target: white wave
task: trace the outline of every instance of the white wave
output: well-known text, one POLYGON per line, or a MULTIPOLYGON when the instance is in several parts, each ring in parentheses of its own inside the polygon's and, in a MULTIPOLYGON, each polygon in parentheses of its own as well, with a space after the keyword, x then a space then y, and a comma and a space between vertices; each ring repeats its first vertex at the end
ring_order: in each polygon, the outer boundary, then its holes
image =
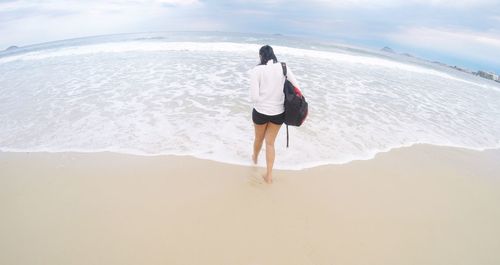
MULTIPOLYGON (((19 60, 41 60, 54 57, 59 57, 85 55, 100 53, 150 52, 173 51, 181 52, 182 51, 187 52, 191 51, 241 53, 255 53, 260 47, 260 45, 254 44, 223 42, 151 42, 146 40, 141 41, 113 42, 49 49, 8 56, 0 58, 0 63, 6 63, 19 60)), ((382 58, 358 55, 353 55, 327 51, 321 51, 313 49, 304 49, 279 46, 274 46, 275 53, 298 56, 327 59, 338 62, 373 65, 374 66, 389 68, 419 73, 430 74, 450 79, 484 87, 497 89, 495 87, 477 83, 453 76, 449 74, 415 65, 402 63, 382 58)))
MULTIPOLYGON (((0 151, 44 151, 51 152, 74 151, 91 152, 108 151, 147 155, 171 154, 186 155, 238 164, 249 164, 253 134, 246 71, 257 63, 259 45, 221 42, 215 43, 175 42, 177 43, 140 42, 106 43, 33 52, 0 58, 0 151)), ((310 104, 310 115, 302 128, 290 128, 290 149, 285 148, 285 130, 281 131, 276 143, 277 157, 276 168, 297 169, 330 163, 344 163, 355 160, 372 158, 375 154, 399 147, 420 143, 461 147, 479 150, 500 147, 500 92, 435 70, 374 57, 274 46, 276 53, 289 64, 296 74, 310 104)))

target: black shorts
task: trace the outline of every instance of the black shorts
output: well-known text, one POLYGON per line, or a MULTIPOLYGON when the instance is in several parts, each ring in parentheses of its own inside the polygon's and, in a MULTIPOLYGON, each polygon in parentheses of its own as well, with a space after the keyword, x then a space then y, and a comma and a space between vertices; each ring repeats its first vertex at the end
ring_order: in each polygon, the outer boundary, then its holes
POLYGON ((277 125, 281 125, 283 124, 285 119, 285 115, 284 112, 280 114, 271 116, 266 115, 258 112, 254 109, 253 108, 252 115, 252 119, 255 124, 262 125, 268 123, 266 122, 271 122, 277 125))

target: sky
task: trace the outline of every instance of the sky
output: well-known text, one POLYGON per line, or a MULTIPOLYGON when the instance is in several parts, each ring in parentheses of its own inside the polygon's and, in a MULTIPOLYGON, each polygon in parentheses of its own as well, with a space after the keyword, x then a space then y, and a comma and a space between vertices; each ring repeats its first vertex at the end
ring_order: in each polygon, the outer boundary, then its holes
POLYGON ((218 1, 206 0, 114 0, 110 1, 94 0, 79 1, 73 0, 64 1, 48 0, 0 0, 0 50, 12 45, 21 46, 57 40, 88 36, 120 33, 176 30, 183 31, 218 31, 279 34, 326 40, 376 49, 387 46, 396 51, 467 68, 471 70, 482 70, 500 72, 500 0, 344 0, 340 1, 316 0, 303 1, 267 0, 222 0, 218 1))

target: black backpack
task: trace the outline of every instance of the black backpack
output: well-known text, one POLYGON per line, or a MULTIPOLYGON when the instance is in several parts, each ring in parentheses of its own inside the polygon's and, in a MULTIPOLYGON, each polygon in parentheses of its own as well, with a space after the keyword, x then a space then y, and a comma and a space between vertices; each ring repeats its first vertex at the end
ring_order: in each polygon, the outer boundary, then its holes
POLYGON ((286 64, 282 62, 283 73, 286 78, 284 85, 283 91, 285 96, 284 104, 285 114, 285 122, 287 130, 287 149, 289 145, 289 140, 288 125, 293 126, 301 126, 308 114, 308 104, 305 99, 301 92, 298 88, 294 87, 292 83, 287 79, 287 75, 286 64))

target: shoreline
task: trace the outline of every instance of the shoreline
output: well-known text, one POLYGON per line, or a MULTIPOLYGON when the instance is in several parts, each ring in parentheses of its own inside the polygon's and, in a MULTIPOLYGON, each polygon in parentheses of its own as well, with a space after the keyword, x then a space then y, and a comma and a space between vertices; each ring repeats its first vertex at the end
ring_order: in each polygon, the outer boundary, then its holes
MULTIPOLYGON (((155 154, 139 153, 132 151, 99 150, 93 151, 74 150, 64 151, 54 151, 40 150, 28 151, 16 149, 0 149, 0 154, 48 154, 46 155, 55 154, 111 154, 126 155, 140 157, 183 157, 189 159, 196 159, 236 166, 254 166, 251 162, 250 153, 249 156, 248 163, 239 162, 213 158, 198 155, 188 154, 155 154)), ((386 149, 371 152, 367 157, 354 159, 343 162, 326 162, 324 161, 305 164, 295 168, 280 168, 275 166, 275 170, 288 171, 301 171, 326 166, 339 166, 361 161, 369 161, 374 159, 381 154, 392 152, 398 150, 422 146, 425 146, 431 148, 448 148, 466 151, 481 152, 500 152, 500 147, 482 148, 475 148, 459 146, 455 146, 421 143, 411 143, 411 144, 394 147, 390 147, 386 149)), ((259 161, 265 160, 265 149, 264 146, 259 157, 259 161)), ((265 164, 260 164, 256 167, 265 167, 265 164)))
POLYGON ((262 167, 240 166, 182 156, 161 156, 153 157, 106 153, 0 153, 0 234, 0 264, 251 264, 474 264, 491 265, 500 263, 500 191, 500 150, 475 151, 458 148, 417 145, 377 154, 374 159, 355 161, 340 165, 327 165, 301 170, 275 170, 273 185, 265 184, 261 176, 265 171, 262 167))

